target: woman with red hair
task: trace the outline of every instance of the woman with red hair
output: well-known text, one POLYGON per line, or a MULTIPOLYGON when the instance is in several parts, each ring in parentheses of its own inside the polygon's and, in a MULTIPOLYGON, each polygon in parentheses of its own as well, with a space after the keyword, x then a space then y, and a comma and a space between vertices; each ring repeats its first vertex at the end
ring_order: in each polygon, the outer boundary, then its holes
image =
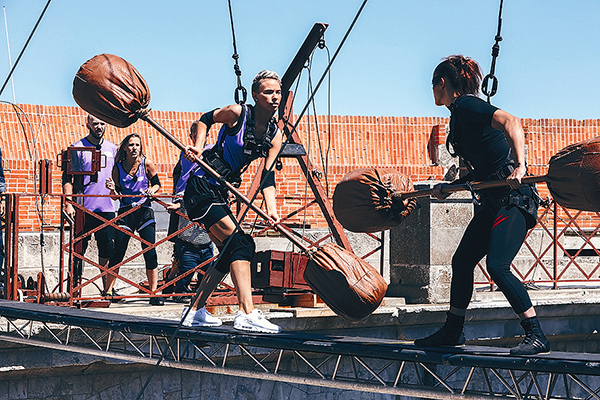
MULTIPOLYGON (((451 156, 463 158, 469 174, 453 183, 464 183, 469 181, 506 180, 508 187, 482 190, 474 194, 476 202, 474 217, 469 224, 452 259, 452 274, 450 306, 446 322, 442 328, 431 336, 415 341, 415 345, 426 347, 455 346, 465 344, 463 329, 465 314, 472 295, 474 283, 474 270, 480 260, 485 256, 489 275, 504 294, 518 316, 526 335, 521 343, 510 351, 512 355, 527 355, 550 351, 549 343, 542 331, 530 298, 524 286, 513 274, 510 269, 511 263, 522 245, 529 229, 534 228, 537 218, 538 198, 534 185, 522 185, 521 180, 527 173, 524 145, 524 132, 519 119, 479 98, 479 90, 482 77, 481 69, 476 61, 460 55, 453 55, 444 59, 434 70, 432 81, 435 105, 445 106, 451 111, 450 130, 446 144, 451 156)), ((446 183, 435 185, 432 196, 438 199, 443 199, 449 196, 442 191, 446 183)))

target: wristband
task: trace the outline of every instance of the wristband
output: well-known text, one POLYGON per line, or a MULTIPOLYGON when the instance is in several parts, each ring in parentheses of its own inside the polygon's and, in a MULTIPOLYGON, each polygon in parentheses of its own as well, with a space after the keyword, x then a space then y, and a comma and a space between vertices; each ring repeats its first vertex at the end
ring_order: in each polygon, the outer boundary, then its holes
POLYGON ((260 184, 261 189, 263 189, 269 187, 276 187, 275 180, 275 175, 274 171, 270 170, 272 171, 263 170, 262 172, 261 179, 261 186, 260 184))

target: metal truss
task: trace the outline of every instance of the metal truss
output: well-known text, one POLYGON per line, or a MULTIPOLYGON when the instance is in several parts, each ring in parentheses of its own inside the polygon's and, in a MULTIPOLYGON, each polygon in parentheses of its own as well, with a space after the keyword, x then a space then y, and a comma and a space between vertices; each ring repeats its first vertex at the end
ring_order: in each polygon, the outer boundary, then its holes
POLYGON ((155 364, 162 358, 161 366, 209 373, 339 389, 433 399, 477 399, 498 398, 505 399, 600 399, 600 356, 594 354, 556 353, 532 357, 512 357, 505 348, 473 347, 442 349, 419 349, 405 342, 365 338, 285 332, 277 335, 244 333, 225 327, 202 330, 182 329, 175 336, 177 325, 172 321, 112 315, 113 320, 81 320, 78 324, 69 316, 61 318, 14 319, 1 306, 2 324, 0 340, 21 344, 146 364, 155 364))

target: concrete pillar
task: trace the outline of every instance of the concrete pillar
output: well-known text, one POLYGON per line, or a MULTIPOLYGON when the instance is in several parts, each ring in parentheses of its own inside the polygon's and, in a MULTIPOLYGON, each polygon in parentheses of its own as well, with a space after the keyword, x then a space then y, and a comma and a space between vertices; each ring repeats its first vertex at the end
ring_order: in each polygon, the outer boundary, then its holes
MULTIPOLYGON (((418 199, 419 206, 401 224, 390 231, 390 283, 387 295, 392 296, 404 297, 408 303, 449 303, 451 272, 451 258, 473 214, 473 206, 470 192, 456 192, 442 202, 428 197, 418 199)), ((431 187, 439 182, 428 181, 415 184, 415 189, 422 189, 431 187)))

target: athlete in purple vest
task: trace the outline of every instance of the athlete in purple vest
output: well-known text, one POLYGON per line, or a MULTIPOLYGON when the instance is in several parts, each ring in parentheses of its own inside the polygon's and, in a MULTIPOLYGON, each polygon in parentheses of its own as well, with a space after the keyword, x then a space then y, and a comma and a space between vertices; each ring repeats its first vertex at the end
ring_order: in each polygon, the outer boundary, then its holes
MULTIPOLYGON (((95 177, 88 175, 70 175, 65 171, 62 178, 63 194, 68 195, 76 194, 93 195, 103 195, 107 197, 79 197, 75 200, 87 209, 108 220, 115 218, 115 208, 114 201, 108 196, 110 192, 105 186, 105 180, 111 176, 117 151, 117 146, 105 139, 106 123, 88 114, 86 125, 89 132, 87 136, 71 146, 74 147, 87 147, 100 150, 102 155, 101 168, 95 177)), ((94 233, 98 248, 99 265, 106 266, 114 248, 114 230, 111 226, 107 226, 94 233)), ((71 152, 71 171, 92 171, 92 151, 71 152)), ((86 213, 83 220, 84 222, 82 227, 75 226, 75 231, 82 235, 104 223, 92 215, 86 213)), ((73 267, 75 278, 79 279, 82 274, 82 259, 75 257, 73 267)), ((66 203, 65 212, 71 219, 75 220, 75 208, 70 203, 66 203)), ((82 247, 81 254, 84 255, 91 236, 88 236, 82 240, 82 247)))
MULTIPOLYGON (((266 158, 266 171, 261 186, 267 213, 275 223, 279 221, 276 204, 273 167, 282 144, 282 136, 273 118, 281 99, 281 84, 279 76, 273 72, 264 70, 254 78, 251 92, 256 106, 232 105, 203 114, 198 123, 198 133, 194 146, 187 148, 187 157, 200 156, 205 148, 207 134, 213 122, 223 124, 218 136, 215 151, 204 152, 203 158, 214 165, 220 164, 219 170, 230 182, 239 181, 240 176, 251 161, 262 157, 266 158)), ((239 310, 234 321, 234 328, 242 330, 271 333, 280 332, 281 328, 265 319, 259 310, 255 309, 252 302, 250 262, 254 255, 255 246, 252 237, 237 229, 235 219, 227 204, 227 193, 223 187, 201 169, 197 169, 193 176, 189 178, 184 196, 185 206, 191 219, 202 223, 208 231, 210 237, 223 254, 213 273, 204 277, 202 284, 204 288, 183 322, 184 326, 201 326, 220 325, 221 321, 208 313, 204 306, 207 299, 229 270, 238 296, 239 310)))
MULTIPOLYGON (((156 223, 148 196, 152 196, 157 193, 161 186, 154 163, 147 159, 144 155, 140 136, 135 132, 125 137, 119 148, 112 174, 112 178, 106 179, 106 186, 110 191, 112 195, 131 195, 144 197, 120 197, 119 216, 134 207, 141 204, 142 207, 120 219, 117 223, 119 227, 131 232, 137 231, 142 239, 151 244, 155 243, 155 227, 156 223)), ((115 250, 109 262, 109 268, 119 264, 124 258, 130 238, 128 234, 117 230, 115 234, 115 250)), ((157 262, 157 255, 154 248, 144 253, 148 283, 151 291, 156 291, 158 279, 157 262)), ((113 287, 116 277, 112 275, 108 275, 106 280, 109 293, 114 294, 113 287)), ((150 297, 150 305, 163 305, 164 302, 161 297, 150 297)), ((142 249, 148 248, 146 244, 142 243, 142 249)), ((118 274, 118 268, 113 271, 118 274)))

